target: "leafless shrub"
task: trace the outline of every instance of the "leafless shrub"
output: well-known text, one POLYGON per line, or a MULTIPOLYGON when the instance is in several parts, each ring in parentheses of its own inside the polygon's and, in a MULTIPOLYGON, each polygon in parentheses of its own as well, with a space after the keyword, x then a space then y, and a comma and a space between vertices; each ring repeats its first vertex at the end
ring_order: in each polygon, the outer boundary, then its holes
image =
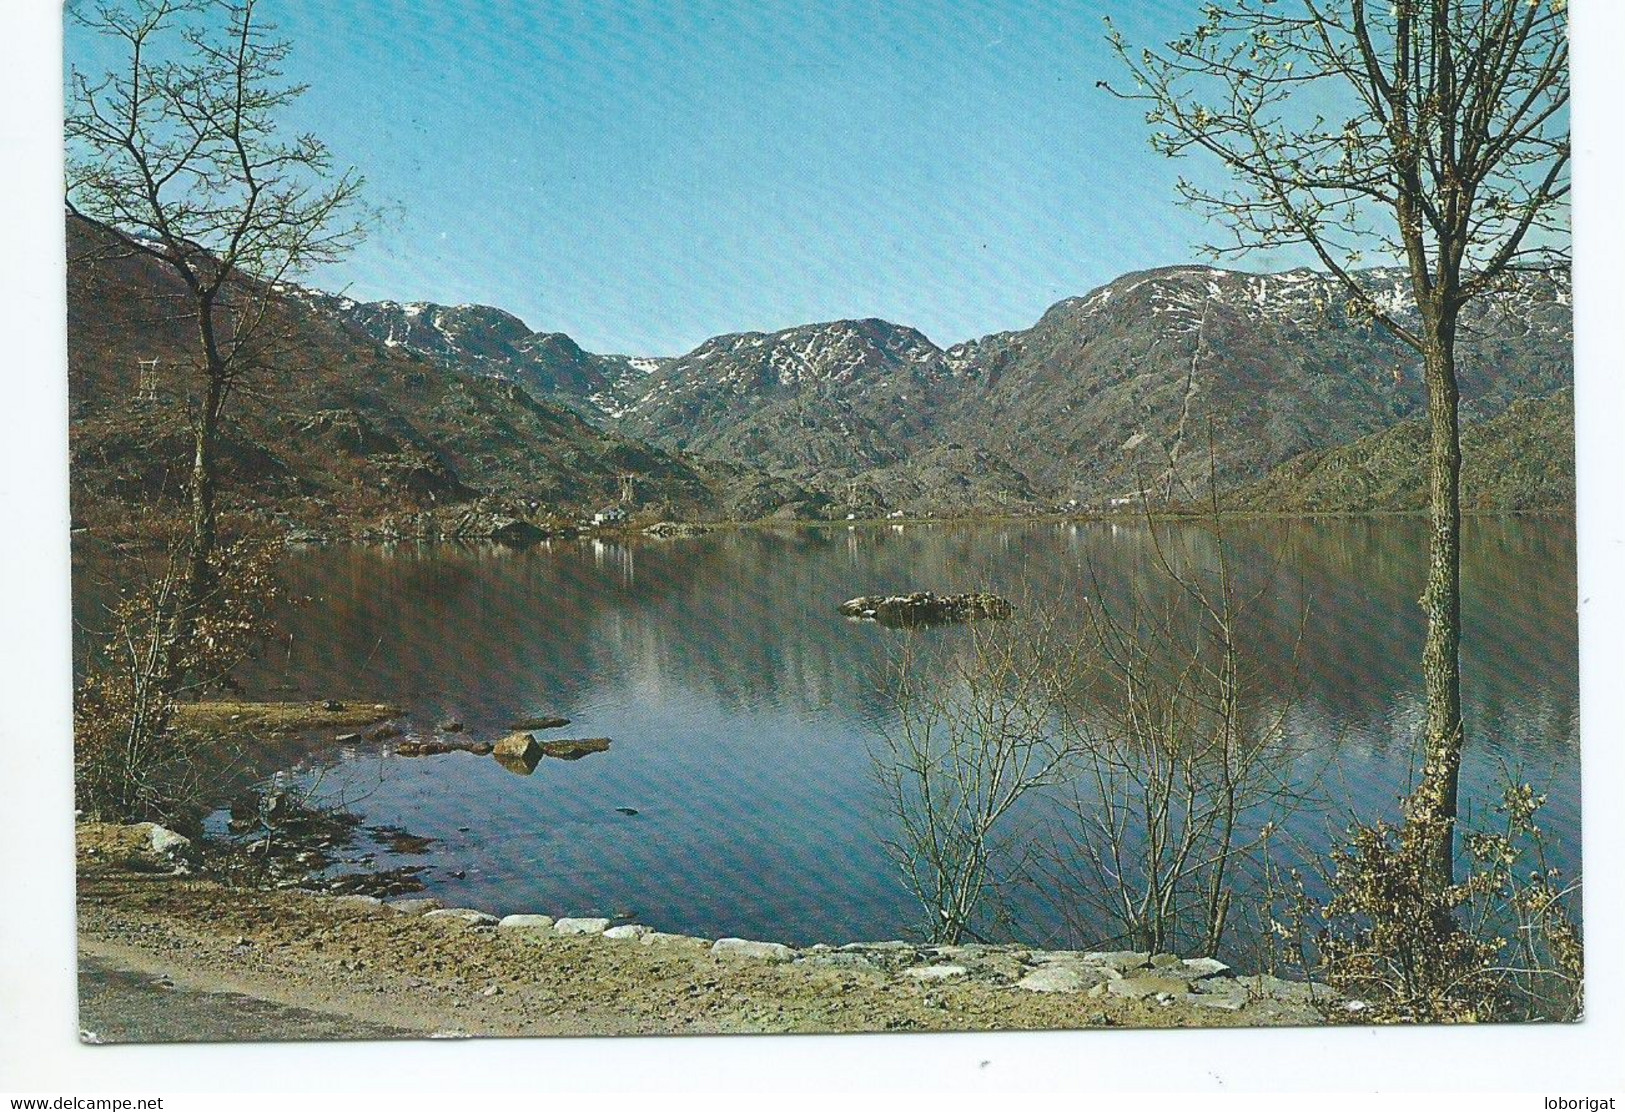
POLYGON ((982 938, 1004 918, 1001 895, 1028 875, 1037 844, 1032 823, 1021 815, 1021 800, 1060 782, 1065 756, 1056 739, 1053 715, 1057 666, 1053 652, 1064 658, 1071 648, 1057 644, 1052 622, 1040 616, 1023 621, 975 622, 951 631, 907 631, 890 668, 898 719, 871 756, 897 832, 883 839, 909 890, 925 910, 925 934, 933 942, 958 943, 965 937, 982 938))
POLYGON ((1283 729, 1295 675, 1261 675, 1248 659, 1237 630, 1251 599, 1239 595, 1217 510, 1207 521, 1217 553, 1207 574, 1177 566, 1149 518, 1147 527, 1157 590, 1135 589, 1126 601, 1113 603, 1097 581, 1088 611, 1088 649, 1078 655, 1086 670, 1066 704, 1065 733, 1074 771, 1048 859, 1051 897, 1080 936, 1113 922, 1119 940, 1137 949, 1216 953, 1231 923, 1237 885, 1262 851, 1269 831, 1302 803, 1305 788, 1288 780, 1292 759, 1283 729))

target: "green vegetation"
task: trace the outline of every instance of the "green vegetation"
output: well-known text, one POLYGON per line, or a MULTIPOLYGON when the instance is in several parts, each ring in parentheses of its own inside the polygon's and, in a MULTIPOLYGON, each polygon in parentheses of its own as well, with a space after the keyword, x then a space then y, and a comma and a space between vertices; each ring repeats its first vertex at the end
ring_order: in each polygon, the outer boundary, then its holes
MULTIPOLYGON (((1230 509, 1260 512, 1311 513, 1421 512, 1427 510, 1427 430, 1421 421, 1409 421, 1344 445, 1305 453, 1279 466, 1259 481, 1240 487, 1225 497, 1230 509)), ((1461 502, 1465 512, 1573 511, 1575 492, 1575 451, 1572 390, 1565 390, 1547 397, 1518 400, 1496 417, 1465 425, 1462 438, 1463 470, 1461 502)))

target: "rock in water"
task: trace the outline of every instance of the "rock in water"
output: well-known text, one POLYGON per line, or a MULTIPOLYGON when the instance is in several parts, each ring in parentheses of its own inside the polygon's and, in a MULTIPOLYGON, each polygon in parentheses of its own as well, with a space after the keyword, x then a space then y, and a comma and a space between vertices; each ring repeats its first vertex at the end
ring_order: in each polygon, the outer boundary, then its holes
POLYGON ((545 756, 568 760, 576 760, 593 753, 607 751, 611 745, 611 738, 588 738, 586 739, 568 739, 554 740, 540 743, 540 749, 545 756))
POLYGON ((512 760, 533 762, 543 756, 543 749, 531 733, 518 731, 506 736, 496 742, 493 751, 495 756, 512 760))
POLYGON ((1013 614, 1013 605, 1001 596, 983 592, 940 595, 926 590, 905 595, 885 596, 860 596, 841 603, 837 610, 846 617, 871 619, 883 625, 898 627, 951 623, 985 619, 1005 619, 1013 614))

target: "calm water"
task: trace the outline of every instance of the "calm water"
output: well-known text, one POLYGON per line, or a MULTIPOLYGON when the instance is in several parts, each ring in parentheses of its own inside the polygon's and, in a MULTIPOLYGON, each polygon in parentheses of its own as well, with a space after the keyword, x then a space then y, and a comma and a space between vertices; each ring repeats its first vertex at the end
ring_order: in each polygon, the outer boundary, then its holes
MULTIPOLYGON (((903 634, 839 618, 834 604, 858 593, 985 588, 1064 606, 1092 593, 1119 598, 1162 590, 1143 526, 1047 525, 724 532, 681 541, 562 541, 524 551, 452 547, 306 550, 289 557, 287 582, 304 601, 283 616, 279 639, 241 678, 252 696, 387 699, 409 707, 418 732, 454 716, 474 738, 495 738, 518 715, 558 712, 574 720, 563 736, 611 736, 613 749, 572 762, 545 759, 528 778, 468 754, 396 759, 382 746, 305 745, 283 756, 285 770, 380 824, 436 839, 428 855, 383 861, 426 864, 429 891, 443 900, 505 912, 629 915, 664 930, 805 942, 900 937, 921 918, 881 843, 895 828, 881 802, 871 754, 896 719, 881 689, 889 649, 903 634)), ((1396 519, 1234 526, 1230 546, 1245 592, 1260 596, 1243 623, 1247 654, 1296 693, 1286 727, 1302 768, 1316 771, 1325 808, 1294 819, 1294 836, 1313 851, 1348 814, 1392 814, 1407 788, 1422 699, 1416 674, 1423 628, 1416 605, 1426 545, 1421 521, 1396 519)), ((1556 837, 1561 864, 1579 865, 1575 543, 1572 525, 1557 520, 1473 520, 1465 536, 1464 696, 1471 747, 1462 797, 1482 807, 1504 765, 1552 795, 1544 825, 1556 837)), ((1090 945, 1035 891, 1016 897, 1024 940, 1090 945)), ((1212 567, 1216 543, 1201 529, 1177 528, 1164 547, 1181 567, 1212 567)))

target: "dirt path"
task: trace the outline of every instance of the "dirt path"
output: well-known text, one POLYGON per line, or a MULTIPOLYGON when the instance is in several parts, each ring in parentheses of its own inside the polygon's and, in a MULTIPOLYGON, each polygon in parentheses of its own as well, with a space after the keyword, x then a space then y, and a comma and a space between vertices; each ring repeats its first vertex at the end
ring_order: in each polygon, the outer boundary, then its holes
POLYGON ((521 935, 299 893, 228 890, 213 882, 93 869, 80 874, 79 930, 86 1028, 107 1041, 492 1035, 543 1035, 1222 1026, 1313 1022, 1313 1011, 1262 998, 1231 1010, 1071 991, 1036 992, 1017 987, 1025 950, 985 956, 1009 967, 1008 975, 937 980, 918 976, 919 962, 939 960, 912 947, 840 962, 832 952, 784 963, 714 956, 706 942, 673 938, 654 944, 542 933, 521 935))

